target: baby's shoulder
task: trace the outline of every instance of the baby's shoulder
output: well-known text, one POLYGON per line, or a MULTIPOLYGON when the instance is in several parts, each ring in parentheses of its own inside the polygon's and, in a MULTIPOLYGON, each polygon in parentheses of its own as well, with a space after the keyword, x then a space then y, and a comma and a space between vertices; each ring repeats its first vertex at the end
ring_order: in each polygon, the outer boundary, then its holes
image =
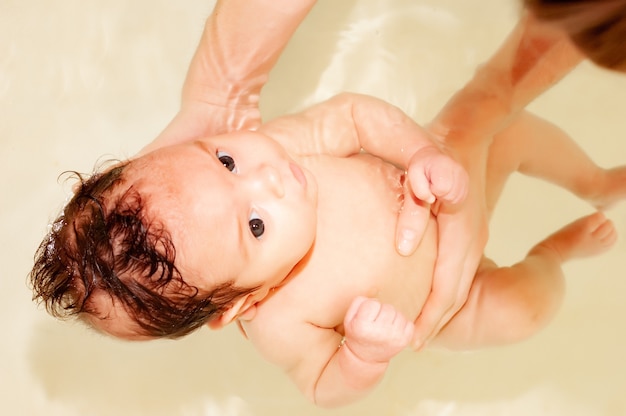
POLYGON ((319 317, 315 315, 315 310, 309 306, 316 302, 310 295, 308 299, 297 297, 292 293, 280 293, 289 291, 285 288, 280 288, 276 292, 257 306, 257 311, 253 319, 239 322, 247 337, 266 360, 286 369, 292 366, 301 359, 303 349, 306 350, 306 345, 315 342, 315 333, 320 330, 319 317))

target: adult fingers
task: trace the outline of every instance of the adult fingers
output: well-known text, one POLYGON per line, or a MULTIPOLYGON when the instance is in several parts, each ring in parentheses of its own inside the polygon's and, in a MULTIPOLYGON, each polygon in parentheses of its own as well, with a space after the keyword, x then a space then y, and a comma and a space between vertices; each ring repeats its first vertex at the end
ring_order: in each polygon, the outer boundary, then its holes
POLYGON ((415 250, 421 241, 430 217, 430 204, 424 202, 414 197, 410 187, 406 186, 405 191, 403 206, 398 215, 396 231, 396 248, 399 254, 406 256, 411 255, 415 250))

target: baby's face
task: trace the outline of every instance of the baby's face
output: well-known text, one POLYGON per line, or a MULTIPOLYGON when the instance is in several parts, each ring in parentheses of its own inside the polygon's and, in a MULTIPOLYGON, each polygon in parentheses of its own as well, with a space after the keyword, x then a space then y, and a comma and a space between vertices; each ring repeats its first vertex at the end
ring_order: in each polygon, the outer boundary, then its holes
POLYGON ((186 282, 199 288, 209 289, 220 283, 232 280, 235 285, 242 287, 262 286, 255 295, 261 299, 272 288, 280 284, 288 273, 309 251, 315 238, 317 217, 317 185, 311 173, 294 162, 279 144, 267 136, 254 132, 238 132, 156 150, 136 160, 128 173, 142 194, 147 195, 148 216, 154 216, 164 223, 176 247, 176 263, 186 282))

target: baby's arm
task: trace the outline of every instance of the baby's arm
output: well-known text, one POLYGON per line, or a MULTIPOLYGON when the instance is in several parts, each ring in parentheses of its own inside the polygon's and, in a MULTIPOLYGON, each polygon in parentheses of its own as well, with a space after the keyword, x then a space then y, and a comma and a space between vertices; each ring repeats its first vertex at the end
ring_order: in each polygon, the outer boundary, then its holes
POLYGON ((373 389, 383 377, 391 359, 408 345, 412 337, 413 325, 391 306, 382 304, 376 300, 359 297, 353 301, 346 314, 344 321, 345 337, 332 328, 324 328, 302 321, 294 325, 293 316, 280 316, 270 324, 246 326, 246 333, 266 359, 282 367, 305 395, 313 402, 322 407, 333 407, 348 404, 361 398, 373 389))
POLYGON ((315 403, 344 404, 364 395, 377 385, 384 375, 390 360, 410 344, 413 332, 413 323, 409 321, 391 305, 381 304, 378 300, 358 297, 352 303, 344 319, 345 336, 338 350, 331 358, 317 382, 315 388, 315 403))
POLYGON ((468 178, 463 168, 445 153, 436 141, 421 127, 397 107, 370 96, 348 93, 343 93, 298 114, 281 117, 262 126, 259 130, 273 137, 293 152, 301 155, 324 154, 340 157, 346 157, 359 153, 362 149, 367 152, 408 170, 409 185, 397 230, 397 241, 402 242, 406 222, 410 222, 416 238, 412 238, 408 247, 400 245, 401 254, 410 254, 419 243, 430 212, 428 204, 437 199, 454 205, 464 199, 467 191, 468 178))
POLYGON ((315 3, 315 0, 219 0, 206 22, 202 37, 191 62, 183 87, 180 111, 161 134, 140 153, 146 153, 159 147, 236 130, 257 128, 261 122, 258 106, 260 92, 280 54, 300 23, 315 3))
POLYGON ((371 96, 348 93, 344 93, 332 98, 325 103, 327 113, 325 123, 330 122, 330 129, 334 123, 334 117, 346 117, 351 124, 351 133, 338 137, 331 134, 323 136, 326 151, 335 156, 349 156, 362 150, 408 170, 408 174, 412 190, 417 198, 431 204, 438 198, 450 203, 456 203, 464 199, 468 180, 463 169, 452 159, 444 153, 439 145, 429 133, 397 107, 371 96))

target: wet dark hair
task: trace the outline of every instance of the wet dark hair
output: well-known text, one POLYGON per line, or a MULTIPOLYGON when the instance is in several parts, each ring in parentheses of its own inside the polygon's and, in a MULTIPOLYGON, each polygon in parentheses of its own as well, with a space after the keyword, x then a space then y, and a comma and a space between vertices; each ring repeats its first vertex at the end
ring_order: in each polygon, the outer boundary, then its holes
POLYGON ((88 315, 97 319, 83 319, 97 326, 98 319, 108 319, 97 308, 94 296, 109 296, 116 306, 122 306, 128 315, 138 326, 136 336, 176 338, 190 333, 226 310, 232 302, 257 288, 238 288, 229 283, 223 284, 206 293, 186 283, 175 265, 176 250, 168 233, 158 222, 145 219, 143 196, 132 186, 124 185, 124 172, 131 162, 125 162, 87 178, 75 172, 79 182, 77 191, 52 225, 36 252, 34 266, 29 276, 33 292, 33 300, 43 303, 50 314, 59 318, 88 315))
POLYGON ((523 0, 526 6, 539 20, 556 24, 567 32, 573 42, 581 52, 598 65, 608 69, 626 72, 626 0, 523 0))

